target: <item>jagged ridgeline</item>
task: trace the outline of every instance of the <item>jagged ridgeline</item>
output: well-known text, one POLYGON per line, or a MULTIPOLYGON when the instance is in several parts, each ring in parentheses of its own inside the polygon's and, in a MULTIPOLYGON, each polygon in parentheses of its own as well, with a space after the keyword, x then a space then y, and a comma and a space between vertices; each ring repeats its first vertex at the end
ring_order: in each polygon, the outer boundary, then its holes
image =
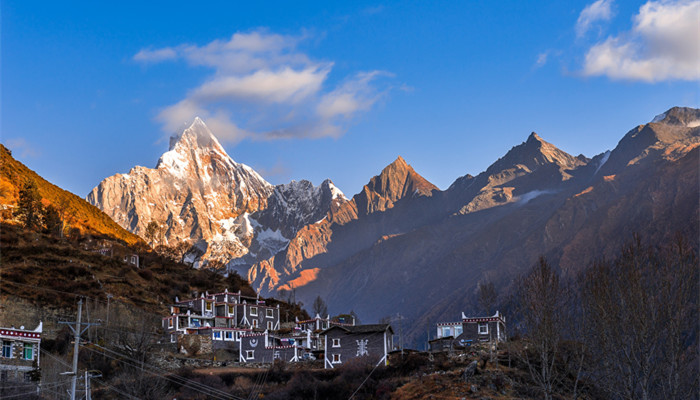
MULTIPOLYGON (((675 107, 626 133, 615 148, 590 157, 568 154, 534 132, 480 174, 459 176, 447 190, 441 190, 420 175, 400 156, 349 199, 327 180, 317 187, 305 181, 273 186, 248 167, 233 161, 200 119, 175 138, 154 169, 135 167, 127 174, 108 177, 87 198, 127 229, 140 235, 152 219, 165 226, 164 243, 188 240, 197 250, 192 253, 191 262, 214 260, 247 278, 262 295, 271 296, 282 290, 296 290, 296 297, 309 305, 318 294, 327 300, 330 309, 341 311, 354 310, 370 321, 400 312, 423 327, 445 316, 475 310, 474 292, 478 283, 486 278, 504 287, 543 255, 567 273, 575 274, 597 258, 615 254, 635 231, 650 241, 665 241, 679 231, 689 237, 698 236, 698 152, 700 129, 700 109, 675 107)), ((425 334, 421 327, 408 334, 425 334)))
POLYGON ((144 238, 148 224, 153 221, 159 224, 164 234, 155 239, 153 244, 172 246, 185 241, 193 247, 186 260, 198 266, 203 264, 234 267, 245 276, 247 272, 246 266, 268 258, 285 248, 300 228, 323 218, 332 205, 346 200, 344 196, 329 179, 316 188, 308 181, 293 182, 275 187, 246 165, 234 161, 226 152, 202 120, 198 118, 181 133, 171 138, 169 150, 161 156, 155 168, 135 167, 126 174, 117 174, 107 178, 89 193, 87 200, 106 212, 123 227, 144 238))

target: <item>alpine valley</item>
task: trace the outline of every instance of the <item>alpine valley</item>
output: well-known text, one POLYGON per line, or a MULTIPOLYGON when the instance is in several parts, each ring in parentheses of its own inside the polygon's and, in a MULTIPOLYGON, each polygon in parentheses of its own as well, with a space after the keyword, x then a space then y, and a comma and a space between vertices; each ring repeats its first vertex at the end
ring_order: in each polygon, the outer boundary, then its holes
POLYGON ((221 272, 234 271, 247 278, 263 297, 277 294, 281 290, 293 290, 297 298, 309 305, 318 294, 326 300, 332 312, 355 311, 363 320, 372 321, 398 313, 414 321, 406 336, 416 338, 434 321, 472 311, 478 283, 487 279, 505 288, 543 255, 569 277, 599 258, 612 255, 637 232, 648 242, 669 240, 678 232, 697 239, 700 219, 698 177, 700 134, 700 110, 675 107, 625 134, 614 149, 591 157, 569 155, 534 133, 478 175, 459 176, 447 190, 441 190, 421 176, 400 156, 349 199, 329 179, 316 186, 306 180, 273 186, 252 169, 231 159, 201 118, 174 138, 154 169, 137 166, 127 173, 105 178, 86 198, 127 230, 144 238, 148 224, 155 220, 163 229, 155 244, 173 245, 183 242, 191 247, 184 260, 197 268, 218 268, 221 272))

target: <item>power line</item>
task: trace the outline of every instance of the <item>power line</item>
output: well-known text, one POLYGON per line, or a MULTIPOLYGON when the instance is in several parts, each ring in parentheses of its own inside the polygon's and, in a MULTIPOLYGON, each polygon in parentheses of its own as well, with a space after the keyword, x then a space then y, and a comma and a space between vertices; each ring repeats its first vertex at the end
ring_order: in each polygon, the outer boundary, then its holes
POLYGON ((213 388, 192 380, 176 375, 169 374, 168 372, 149 364, 134 359, 126 355, 93 343, 88 343, 104 351, 100 352, 91 347, 83 345, 84 348, 104 355, 109 358, 119 361, 136 368, 139 368, 147 372, 161 377, 174 383, 191 388, 202 393, 221 398, 229 398, 240 399, 240 398, 218 389, 213 388), (105 352, 115 354, 121 358, 120 359, 105 352), (201 390, 205 390, 212 393, 205 393, 201 390), (142 367, 147 367, 151 369, 145 369, 142 367), (124 359, 131 361, 132 362, 125 361, 124 359))
POLYGON ((132 399, 140 400, 139 398, 124 392, 109 384, 96 378, 91 378, 95 381, 105 386, 109 389, 115 392, 132 399))

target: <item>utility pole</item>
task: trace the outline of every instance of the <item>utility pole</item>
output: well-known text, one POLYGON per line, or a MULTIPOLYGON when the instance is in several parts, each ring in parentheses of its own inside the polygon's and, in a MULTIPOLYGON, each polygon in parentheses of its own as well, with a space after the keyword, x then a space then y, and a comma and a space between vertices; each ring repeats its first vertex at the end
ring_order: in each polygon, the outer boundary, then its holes
POLYGON ((113 295, 108 293, 107 296, 107 313, 105 329, 102 331, 106 334, 102 335, 106 338, 104 338, 105 342, 108 342, 106 336, 107 336, 106 331, 107 330, 109 326, 110 308, 110 300, 113 296, 113 295))
POLYGON ((74 351, 73 356, 72 371, 64 374, 68 375, 72 375, 71 389, 70 394, 70 399, 75 400, 76 398, 78 364, 78 360, 80 341, 81 334, 91 326, 100 324, 94 323, 88 323, 86 324, 81 322, 82 308, 83 301, 81 296, 78 302, 77 320, 75 323, 75 328, 71 326, 71 322, 58 322, 61 324, 65 324, 74 332, 74 351), (85 328, 81 327, 85 324, 85 328))
POLYGON ((74 348, 72 368, 71 398, 71 400, 75 400, 76 398, 77 371, 78 366, 78 362, 79 346, 81 331, 81 320, 82 306, 83 302, 81 297, 78 303, 78 311, 76 325, 75 329, 73 329, 74 337, 74 348))

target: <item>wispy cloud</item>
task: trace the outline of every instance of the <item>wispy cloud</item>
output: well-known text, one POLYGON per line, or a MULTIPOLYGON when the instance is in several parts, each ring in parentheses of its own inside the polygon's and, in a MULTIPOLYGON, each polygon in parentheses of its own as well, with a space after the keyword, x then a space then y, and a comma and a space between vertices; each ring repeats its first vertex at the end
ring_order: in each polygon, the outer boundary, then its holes
POLYGON ((20 157, 25 158, 36 158, 40 155, 40 151, 35 147, 30 144, 23 138, 15 138, 6 140, 6 145, 10 150, 14 152, 15 156, 19 155, 20 157))
POLYGON ((542 67, 546 64, 548 60, 549 53, 550 52, 546 51, 539 54, 538 55, 535 64, 534 68, 538 68, 542 67))
POLYGON ((582 73, 587 76, 606 76, 612 79, 621 79, 654 82, 669 80, 700 80, 700 29, 698 29, 698 19, 700 15, 700 1, 649 1, 640 8, 638 14, 634 16, 632 29, 617 36, 613 36, 591 47, 586 54, 582 73))
POLYGON ((213 73, 200 85, 191 89, 185 98, 161 110, 156 118, 168 133, 176 130, 196 116, 202 117, 215 133, 223 139, 236 141, 246 138, 257 140, 284 138, 311 138, 342 135, 359 112, 368 111, 385 91, 378 88, 379 78, 392 75, 379 71, 359 72, 345 79, 337 87, 327 87, 334 64, 328 61, 315 61, 298 49, 299 44, 310 37, 305 34, 295 36, 275 34, 262 30, 245 33, 237 33, 227 40, 215 40, 203 46, 186 44, 158 49, 142 49, 133 58, 136 62, 147 63, 182 60, 193 66, 211 67, 213 73))
POLYGON ((268 180, 279 177, 285 178, 291 173, 291 169, 281 161, 279 159, 274 165, 270 167, 260 166, 255 166, 254 169, 261 175, 268 180))
POLYGON ((590 4, 583 9, 578 18, 575 28, 577 37, 583 37, 594 25, 596 23, 600 21, 608 21, 613 17, 612 6, 613 0, 598 0, 590 4))

